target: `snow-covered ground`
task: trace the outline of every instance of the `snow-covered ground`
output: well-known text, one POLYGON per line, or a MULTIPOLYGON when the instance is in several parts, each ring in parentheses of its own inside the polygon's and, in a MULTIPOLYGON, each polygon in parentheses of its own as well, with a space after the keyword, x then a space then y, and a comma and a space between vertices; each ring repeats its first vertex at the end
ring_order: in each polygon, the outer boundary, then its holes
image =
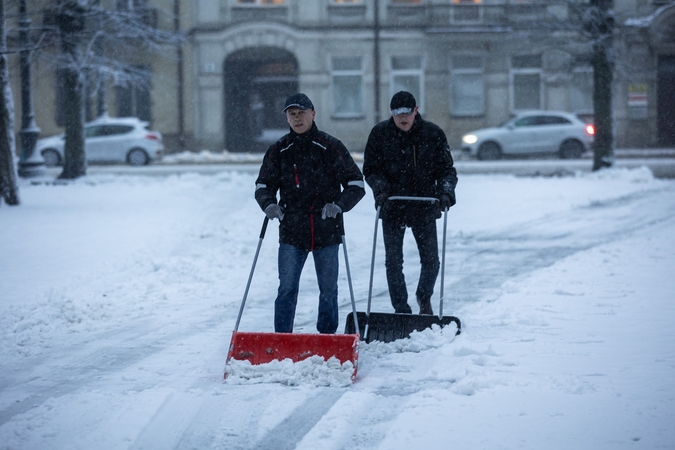
MULTIPOLYGON (((362 344, 357 381, 351 385, 336 369, 314 362, 247 368, 223 380, 226 353, 254 255, 263 216, 253 199, 255 171, 226 165, 210 174, 187 173, 152 176, 96 173, 70 183, 20 181, 21 206, 0 209, 0 449, 516 449, 675 449, 675 181, 655 179, 648 169, 618 169, 559 177, 524 178, 505 175, 460 175, 457 204, 449 213, 444 312, 461 318, 464 332, 455 338, 454 329, 428 330, 402 342, 362 344)), ((264 242, 239 330, 272 331, 272 306, 276 291, 277 226, 270 226, 264 242)), ((358 310, 365 310, 374 220, 372 194, 344 218, 358 310)), ((311 261, 303 275, 295 331, 313 333, 318 296, 311 261)), ((384 278, 383 246, 379 237, 372 310, 391 312, 384 278)), ((419 264, 410 232, 405 245, 409 291, 414 291, 419 264)), ((340 282, 341 322, 351 309, 344 266, 340 282)))

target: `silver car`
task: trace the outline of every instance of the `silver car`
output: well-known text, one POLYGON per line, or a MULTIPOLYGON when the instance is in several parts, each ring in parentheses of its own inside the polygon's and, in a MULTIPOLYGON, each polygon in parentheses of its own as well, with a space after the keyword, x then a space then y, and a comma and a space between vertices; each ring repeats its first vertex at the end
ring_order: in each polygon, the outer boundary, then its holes
MULTIPOLYGON (((133 117, 117 118, 104 117, 85 124, 85 150, 87 162, 125 163, 135 166, 145 165, 154 160, 161 158, 164 148, 161 133, 148 129, 148 123, 133 117)), ((47 166, 55 166, 62 165, 64 158, 64 152, 65 136, 63 134, 37 140, 36 149, 43 157, 47 166)))
POLYGON ((562 159, 580 158, 585 151, 590 149, 595 131, 594 126, 584 122, 574 115, 566 112, 548 111, 535 111, 516 115, 498 127, 481 129, 468 133, 462 137, 462 153, 473 156, 480 160, 491 160, 498 159, 505 155, 557 154, 562 159))

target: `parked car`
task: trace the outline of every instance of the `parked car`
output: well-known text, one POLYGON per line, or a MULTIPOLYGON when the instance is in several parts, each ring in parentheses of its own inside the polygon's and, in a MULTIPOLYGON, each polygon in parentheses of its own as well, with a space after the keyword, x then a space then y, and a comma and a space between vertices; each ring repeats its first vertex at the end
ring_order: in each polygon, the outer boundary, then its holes
POLYGON ((470 132, 462 137, 462 148, 463 154, 469 154, 481 160, 495 160, 507 155, 558 154, 562 159, 580 158, 585 151, 590 149, 595 131, 594 126, 584 122, 574 115, 566 112, 550 111, 534 111, 516 115, 498 127, 481 129, 470 132))
MULTIPOLYGON (((142 121, 135 117, 115 118, 104 117, 85 124, 85 150, 87 162, 125 163, 135 166, 145 165, 156 159, 161 158, 164 148, 161 133, 148 129, 148 122, 142 121)), ((47 166, 55 166, 62 165, 64 157, 65 134, 37 140, 36 149, 43 157, 47 166)))

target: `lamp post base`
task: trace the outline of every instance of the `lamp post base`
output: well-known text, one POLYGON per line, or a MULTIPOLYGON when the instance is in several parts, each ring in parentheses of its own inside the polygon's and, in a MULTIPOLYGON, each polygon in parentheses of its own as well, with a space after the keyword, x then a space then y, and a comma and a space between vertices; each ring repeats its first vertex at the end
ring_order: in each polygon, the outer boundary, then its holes
POLYGON ((21 153, 21 157, 18 164, 18 175, 24 178, 31 178, 45 175, 46 171, 45 162, 41 155, 36 152, 35 149, 36 144, 40 131, 38 128, 33 125, 19 132, 22 150, 21 153))
POLYGON ((33 178, 43 176, 46 174, 46 167, 44 162, 20 162, 18 166, 18 175, 23 178, 33 178))

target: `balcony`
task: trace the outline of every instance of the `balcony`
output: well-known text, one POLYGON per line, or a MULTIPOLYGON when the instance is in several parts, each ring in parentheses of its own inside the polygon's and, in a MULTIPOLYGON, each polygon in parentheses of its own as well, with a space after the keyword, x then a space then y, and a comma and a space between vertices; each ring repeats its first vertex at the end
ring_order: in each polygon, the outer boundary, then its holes
POLYGON ((238 4, 232 6, 230 13, 231 13, 231 18, 230 22, 234 23, 249 22, 271 21, 274 22, 287 22, 289 19, 289 7, 285 4, 248 5, 246 4, 238 4))
POLYGON ((529 28, 535 26, 539 27, 547 23, 558 23, 568 18, 567 7, 563 2, 529 2, 527 3, 490 4, 440 4, 426 5, 429 20, 427 26, 434 31, 464 31, 468 29, 491 30, 516 29, 529 28))
MULTIPOLYGON (((456 4, 449 1, 443 3, 381 0, 380 27, 393 29, 400 28, 420 29, 432 32, 493 31, 530 28, 534 27, 539 28, 547 24, 559 28, 569 17, 567 2, 563 0, 516 2, 512 0, 500 4, 476 3, 464 3, 456 4)), ((321 6, 315 5, 308 11, 298 8, 297 0, 288 0, 276 3, 254 0, 245 2, 233 2, 223 9, 223 26, 230 24, 250 22, 279 22, 294 26, 317 28, 362 27, 367 28, 373 26, 373 1, 341 2, 326 1, 321 6)))

